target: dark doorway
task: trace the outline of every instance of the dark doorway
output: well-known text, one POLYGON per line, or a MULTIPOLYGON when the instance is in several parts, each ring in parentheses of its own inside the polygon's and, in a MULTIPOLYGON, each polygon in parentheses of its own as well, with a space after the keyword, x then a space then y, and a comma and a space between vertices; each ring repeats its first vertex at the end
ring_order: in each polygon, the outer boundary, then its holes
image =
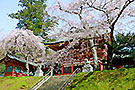
POLYGON ((83 65, 78 65, 80 66, 73 66, 73 71, 74 71, 78 68, 80 68, 82 72, 82 69, 83 65))

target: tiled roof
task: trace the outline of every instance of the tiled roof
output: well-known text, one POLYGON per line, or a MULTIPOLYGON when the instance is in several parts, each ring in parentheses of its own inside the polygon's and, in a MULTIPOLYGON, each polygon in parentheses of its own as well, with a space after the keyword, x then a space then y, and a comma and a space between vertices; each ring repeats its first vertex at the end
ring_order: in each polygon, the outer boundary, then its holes
MULTIPOLYGON (((17 61, 24 63, 28 62, 27 61, 23 59, 21 59, 16 56, 9 53, 7 53, 6 56, 17 61)), ((28 61, 29 64, 34 66, 38 66, 38 64, 28 61)), ((1 62, 5 60, 3 59, 1 60, 0 61, 1 62)))

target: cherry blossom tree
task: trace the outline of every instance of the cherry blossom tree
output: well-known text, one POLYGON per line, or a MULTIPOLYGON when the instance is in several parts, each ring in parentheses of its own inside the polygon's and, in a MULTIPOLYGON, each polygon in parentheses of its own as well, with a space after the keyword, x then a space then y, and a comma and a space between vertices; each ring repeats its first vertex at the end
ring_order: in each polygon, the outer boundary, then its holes
POLYGON ((28 62, 26 62, 27 74, 27 76, 29 72, 29 68, 28 61, 35 62, 40 61, 42 62, 46 60, 45 55, 45 50, 44 45, 41 44, 42 40, 42 38, 38 36, 35 36, 32 31, 28 30, 16 29, 14 30, 12 30, 0 43, 0 49, 2 52, 0 53, 4 55, 4 53, 5 55, 7 51, 18 56, 20 56, 20 58, 24 59, 28 62))
MULTIPOLYGON (((95 45, 93 39, 89 39, 89 38, 100 37, 104 34, 105 35, 104 42, 107 45, 108 49, 108 58, 107 63, 109 67, 111 64, 113 54, 114 46, 114 34, 118 32, 122 32, 128 30, 133 30, 133 29, 135 26, 135 20, 134 22, 135 16, 135 0, 73 0, 73 1, 66 4, 65 3, 60 1, 61 0, 56 0, 54 5, 50 6, 48 9, 48 10, 51 14, 52 15, 56 17, 57 18, 53 21, 57 21, 59 22, 59 26, 55 27, 56 26, 52 27, 53 32, 51 35, 55 36, 57 39, 57 40, 63 38, 63 36, 67 40, 73 39, 74 40, 70 43, 69 47, 74 46, 79 40, 77 39, 83 38, 88 39, 90 43, 91 50, 92 50, 95 67, 97 67, 97 54, 95 45), (108 38, 110 38, 109 42, 108 39, 108 38), (109 33, 109 35, 106 34, 109 33)), ((59 55, 62 57, 61 55, 63 55, 63 57, 66 55, 69 48, 65 48, 62 50, 58 51, 59 55), (62 53, 66 52, 65 53, 65 54, 62 53)))

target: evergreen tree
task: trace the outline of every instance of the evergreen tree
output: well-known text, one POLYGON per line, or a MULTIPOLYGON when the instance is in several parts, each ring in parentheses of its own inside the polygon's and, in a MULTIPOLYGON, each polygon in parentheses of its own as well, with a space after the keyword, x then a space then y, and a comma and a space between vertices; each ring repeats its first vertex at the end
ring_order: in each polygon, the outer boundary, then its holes
POLYGON ((10 17, 14 19, 18 19, 20 21, 17 23, 17 27, 15 28, 17 28, 21 29, 20 28, 32 30, 35 35, 39 35, 43 37, 48 33, 45 32, 48 32, 50 27, 53 27, 54 24, 53 19, 56 17, 50 17, 52 16, 48 15, 47 11, 45 11, 47 5, 45 4, 46 2, 46 0, 20 0, 18 6, 19 6, 23 9, 16 11, 18 12, 9 14, 9 18, 10 17))
POLYGON ((118 33, 116 36, 114 46, 115 50, 114 48, 114 53, 117 55, 124 55, 122 56, 127 55, 134 57, 135 49, 135 42, 134 44, 135 40, 135 33, 130 33, 130 32, 126 34, 124 33, 118 33))

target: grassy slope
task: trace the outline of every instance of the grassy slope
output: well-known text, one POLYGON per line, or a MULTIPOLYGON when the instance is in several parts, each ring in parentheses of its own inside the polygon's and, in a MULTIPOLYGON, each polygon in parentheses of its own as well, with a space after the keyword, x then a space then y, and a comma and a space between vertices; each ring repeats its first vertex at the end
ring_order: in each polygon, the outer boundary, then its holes
POLYGON ((0 90, 22 90, 20 89, 24 90, 27 90, 40 79, 43 77, 0 77, 0 90))
POLYGON ((70 89, 75 90, 135 90, 135 68, 131 68, 127 69, 125 68, 121 68, 117 70, 111 70, 107 71, 107 70, 102 71, 98 71, 91 73, 93 72, 83 73, 78 73, 76 77, 75 77, 70 85, 67 89, 68 90, 70 89))

